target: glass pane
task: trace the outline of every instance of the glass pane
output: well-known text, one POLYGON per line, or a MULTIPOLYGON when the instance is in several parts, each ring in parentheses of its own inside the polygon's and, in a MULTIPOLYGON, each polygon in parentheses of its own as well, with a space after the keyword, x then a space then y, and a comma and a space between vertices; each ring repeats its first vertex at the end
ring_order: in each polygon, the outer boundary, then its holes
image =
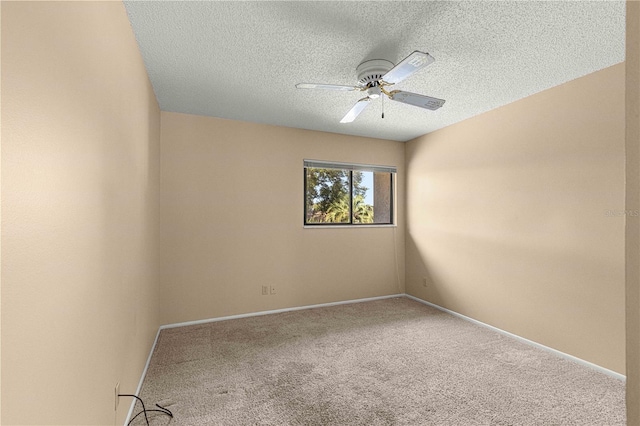
POLYGON ((374 223, 383 224, 392 224, 392 208, 393 204, 392 187, 392 174, 384 172, 382 173, 373 173, 373 185, 374 191, 373 197, 374 201, 373 206, 373 211, 374 223))
POLYGON ((392 224, 392 174, 384 172, 353 171, 353 224, 392 224))
POLYGON ((365 171, 353 171, 353 206, 352 210, 353 214, 353 224, 374 223, 374 173, 365 171))
POLYGON ((309 168, 306 168, 306 192, 305 196, 306 210, 306 223, 349 223, 350 211, 349 171, 339 169, 309 168))

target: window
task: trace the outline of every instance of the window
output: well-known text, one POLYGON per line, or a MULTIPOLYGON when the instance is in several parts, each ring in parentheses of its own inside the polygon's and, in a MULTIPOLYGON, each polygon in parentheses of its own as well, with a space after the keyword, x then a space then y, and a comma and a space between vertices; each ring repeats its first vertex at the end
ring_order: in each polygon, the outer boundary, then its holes
POLYGON ((304 225, 370 225, 393 224, 393 196, 394 178, 396 171, 395 167, 323 162, 310 160, 304 160, 304 185, 305 189, 304 212, 304 225))

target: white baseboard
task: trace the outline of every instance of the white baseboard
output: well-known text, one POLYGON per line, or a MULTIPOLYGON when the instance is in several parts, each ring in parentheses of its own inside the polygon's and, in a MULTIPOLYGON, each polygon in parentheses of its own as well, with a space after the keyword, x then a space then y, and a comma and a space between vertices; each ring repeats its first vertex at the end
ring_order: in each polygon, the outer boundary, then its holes
POLYGON ((203 324, 214 322, 230 320, 258 316, 274 314, 295 311, 316 308, 335 306, 339 305, 357 303, 393 298, 402 297, 406 295, 403 292, 398 294, 388 295, 375 297, 342 301, 295 307, 249 313, 200 320, 170 324, 160 326, 160 330, 165 329, 187 326, 203 324))
POLYGON ((624 381, 626 381, 626 376, 582 359, 530 340, 506 331, 482 322, 448 309, 405 293, 405 297, 406 297, 437 309, 462 319, 487 328, 525 343, 544 350, 577 363, 595 370, 617 379, 624 381))
MULTIPOLYGON (((626 376, 584 360, 511 333, 429 302, 405 293, 367 298, 310 305, 249 313, 192 321, 170 324, 160 326, 157 333, 144 368, 135 394, 139 396, 160 333, 163 329, 167 329, 244 318, 274 314, 309 309, 365 302, 401 297, 406 297, 437 309, 457 317, 500 333, 533 346, 550 352, 620 380, 626 381, 626 376)), ((135 406, 135 399, 133 400, 124 424, 126 426, 130 420, 135 406)))
MULTIPOLYGON (((143 383, 153 354, 158 340, 159 335, 161 330, 158 329, 152 346, 148 356, 136 390, 135 395, 140 395, 143 383)), ((130 407, 126 418, 124 424, 126 426, 131 420, 135 406, 137 401, 134 397, 130 407)))

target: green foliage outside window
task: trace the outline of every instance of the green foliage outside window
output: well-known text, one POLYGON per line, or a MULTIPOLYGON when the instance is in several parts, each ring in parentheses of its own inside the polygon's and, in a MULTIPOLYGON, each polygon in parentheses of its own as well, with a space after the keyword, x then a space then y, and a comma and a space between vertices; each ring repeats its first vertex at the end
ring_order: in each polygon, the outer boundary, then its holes
POLYGON ((306 223, 374 223, 374 210, 373 205, 367 204, 365 200, 368 188, 363 185, 363 172, 338 169, 319 168, 307 167, 306 172, 306 223))

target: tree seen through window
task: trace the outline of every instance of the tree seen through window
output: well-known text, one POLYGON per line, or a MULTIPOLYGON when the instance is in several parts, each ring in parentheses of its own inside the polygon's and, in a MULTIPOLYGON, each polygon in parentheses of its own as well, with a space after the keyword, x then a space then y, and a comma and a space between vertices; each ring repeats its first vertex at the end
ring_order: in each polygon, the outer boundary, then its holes
POLYGON ((392 174, 388 172, 381 172, 333 168, 305 167, 305 224, 362 224, 391 223, 391 182, 392 174))

